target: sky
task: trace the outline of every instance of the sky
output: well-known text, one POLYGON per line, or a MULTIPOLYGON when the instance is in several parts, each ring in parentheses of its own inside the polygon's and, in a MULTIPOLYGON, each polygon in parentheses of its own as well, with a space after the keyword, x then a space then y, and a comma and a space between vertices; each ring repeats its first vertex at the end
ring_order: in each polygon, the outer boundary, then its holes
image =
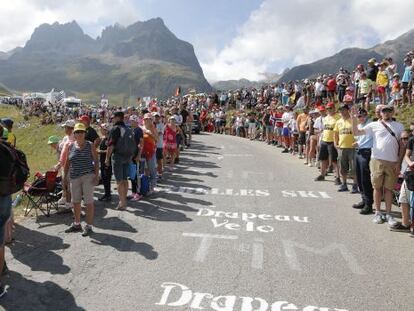
POLYGON ((57 21, 61 23, 76 20, 87 34, 96 38, 106 26, 118 23, 126 26, 135 22, 157 17, 161 17, 169 29, 179 38, 194 44, 195 51, 207 79, 211 82, 222 80, 246 78, 252 80, 260 80, 264 73, 278 73, 289 67, 311 62, 331 55, 346 47, 357 47, 366 48, 387 40, 392 39, 414 28, 414 20, 412 16, 414 0, 230 0, 71 0, 66 1, 44 0, 15 0, 11 1, 0 1, 0 51, 7 51, 19 46, 23 46, 38 25, 57 21))

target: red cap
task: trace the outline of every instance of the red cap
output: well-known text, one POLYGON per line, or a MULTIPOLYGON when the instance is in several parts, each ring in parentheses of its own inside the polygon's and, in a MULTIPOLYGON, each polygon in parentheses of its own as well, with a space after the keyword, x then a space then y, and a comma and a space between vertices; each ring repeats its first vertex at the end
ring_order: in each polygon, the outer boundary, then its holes
POLYGON ((328 102, 326 106, 326 108, 335 108, 335 104, 332 102, 328 102))
POLYGON ((79 117, 79 121, 81 121, 88 122, 89 124, 90 120, 89 116, 85 115, 81 115, 83 116, 79 117))
POLYGON ((318 107, 318 110, 321 111, 325 111, 325 109, 326 111, 325 106, 322 105, 318 107))

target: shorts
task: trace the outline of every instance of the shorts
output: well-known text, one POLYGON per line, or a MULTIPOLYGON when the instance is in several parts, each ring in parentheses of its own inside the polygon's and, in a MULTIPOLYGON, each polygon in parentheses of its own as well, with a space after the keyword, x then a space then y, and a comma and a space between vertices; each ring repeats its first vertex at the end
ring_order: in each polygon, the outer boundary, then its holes
POLYGON ((321 141, 320 146, 319 156, 318 160, 320 161, 324 161, 329 160, 329 157, 331 157, 332 162, 337 162, 338 154, 333 142, 327 142, 321 141))
POLYGON ((406 187, 406 182, 404 181, 401 187, 400 192, 399 198, 398 201, 399 203, 408 204, 410 205, 412 193, 412 191, 408 190, 407 185, 406 187))
POLYGON ((12 204, 12 200, 11 195, 7 195, 5 196, 0 196, 0 247, 4 245, 5 239, 5 235, 6 225, 11 215, 12 204))
POLYGON ((407 82, 402 82, 402 87, 404 90, 408 90, 409 88, 409 83, 407 82))
POLYGON ((396 162, 392 162, 384 160, 373 159, 372 158, 370 162, 371 180, 374 189, 379 189, 383 187, 389 190, 393 190, 398 179, 398 175, 395 171, 396 162))
POLYGON ((335 91, 328 91, 328 97, 334 97, 335 95, 335 91))
POLYGON ((298 144, 301 145, 305 145, 307 140, 306 137, 306 132, 299 132, 298 144))
POLYGON ((266 128, 266 133, 269 133, 267 134, 273 133, 273 126, 271 125, 267 125, 266 128))
POLYGON ((117 182, 124 181, 128 180, 129 174, 129 162, 120 161, 116 161, 116 160, 112 162, 114 177, 117 182))
POLYGON ((163 153, 163 148, 157 148, 156 151, 156 159, 158 160, 162 160, 164 156, 163 153))
POLYGON ((275 127, 274 130, 274 132, 276 136, 282 136, 283 128, 281 127, 275 127))
POLYGON ((351 176, 355 176, 355 149, 353 148, 339 148, 338 151, 338 162, 340 166, 340 171, 343 176, 345 174, 351 176))
POLYGON ((286 137, 290 137, 290 129, 288 128, 283 128, 282 131, 282 136, 286 137))
POLYGON ((385 94, 385 89, 386 91, 385 87, 381 86, 378 86, 377 88, 377 92, 380 94, 385 94))
POLYGON ((176 137, 177 146, 180 146, 182 143, 182 138, 183 140, 182 134, 177 134, 176 137))
POLYGON ((95 174, 87 174, 77 178, 70 179, 70 184, 72 199, 72 203, 77 204, 81 203, 83 197, 85 204, 92 204, 94 201, 93 195, 95 186, 94 179, 95 174))

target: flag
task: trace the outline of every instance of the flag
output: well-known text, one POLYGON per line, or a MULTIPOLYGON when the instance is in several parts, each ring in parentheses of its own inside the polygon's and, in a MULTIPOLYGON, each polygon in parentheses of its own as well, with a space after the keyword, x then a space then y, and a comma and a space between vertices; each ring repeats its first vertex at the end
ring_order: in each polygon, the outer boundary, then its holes
POLYGON ((59 104, 62 104, 65 97, 66 96, 64 91, 63 90, 59 92, 55 95, 55 102, 59 104))
POLYGON ((179 85, 176 90, 175 95, 176 97, 180 96, 181 92, 181 88, 179 85))

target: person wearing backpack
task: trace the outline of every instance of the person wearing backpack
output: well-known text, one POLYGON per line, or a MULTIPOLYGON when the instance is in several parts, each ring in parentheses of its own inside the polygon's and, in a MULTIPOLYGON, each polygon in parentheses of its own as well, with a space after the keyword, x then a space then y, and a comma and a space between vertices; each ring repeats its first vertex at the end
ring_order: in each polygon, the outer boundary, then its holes
POLYGON ((108 146, 105 163, 106 167, 110 165, 110 159, 112 159, 112 163, 113 171, 117 185, 117 188, 119 196, 119 203, 117 207, 118 210, 125 210, 127 205, 128 180, 129 170, 129 165, 133 156, 136 152, 137 146, 135 142, 133 130, 125 125, 124 120, 124 113, 121 111, 115 111, 113 121, 114 125, 109 134, 108 146))
MULTIPOLYGON (((5 140, 0 139, 0 271, 4 272, 7 268, 5 270, 5 250, 4 245, 5 241, 6 225, 11 215, 12 203, 12 199, 11 195, 22 189, 29 175, 29 170, 24 153, 16 149, 5 140)), ((6 288, 1 282, 1 272, 0 274, 0 298, 6 294, 6 288)), ((3 137, 4 128, 0 124, 0 137, 3 137)))

